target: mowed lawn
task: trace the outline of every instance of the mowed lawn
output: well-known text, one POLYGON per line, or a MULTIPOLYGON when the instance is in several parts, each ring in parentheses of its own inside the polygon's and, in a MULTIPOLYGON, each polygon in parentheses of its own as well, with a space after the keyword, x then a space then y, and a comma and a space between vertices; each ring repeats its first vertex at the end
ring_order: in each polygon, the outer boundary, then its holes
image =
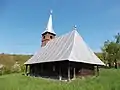
POLYGON ((120 69, 114 70, 116 69, 102 69, 100 73, 100 76, 96 77, 89 77, 81 79, 77 79, 71 82, 62 82, 54 80, 43 79, 43 78, 28 77, 21 74, 13 74, 0 76, 0 90, 120 90, 120 69))

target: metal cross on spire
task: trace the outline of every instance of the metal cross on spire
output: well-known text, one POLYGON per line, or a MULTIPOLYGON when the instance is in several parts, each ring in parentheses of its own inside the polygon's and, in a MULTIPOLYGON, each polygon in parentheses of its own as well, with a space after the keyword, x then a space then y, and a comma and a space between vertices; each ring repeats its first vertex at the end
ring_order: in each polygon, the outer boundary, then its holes
POLYGON ((77 28, 77 26, 75 24, 73 28, 75 31, 77 28))

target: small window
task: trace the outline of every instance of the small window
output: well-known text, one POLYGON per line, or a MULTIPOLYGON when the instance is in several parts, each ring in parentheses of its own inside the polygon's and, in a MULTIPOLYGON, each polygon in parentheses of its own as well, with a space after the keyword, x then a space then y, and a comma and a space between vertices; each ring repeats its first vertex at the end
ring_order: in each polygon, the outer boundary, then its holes
POLYGON ((45 36, 43 36, 43 39, 45 39, 45 36))
POLYGON ((50 36, 50 40, 51 39, 54 37, 50 36))

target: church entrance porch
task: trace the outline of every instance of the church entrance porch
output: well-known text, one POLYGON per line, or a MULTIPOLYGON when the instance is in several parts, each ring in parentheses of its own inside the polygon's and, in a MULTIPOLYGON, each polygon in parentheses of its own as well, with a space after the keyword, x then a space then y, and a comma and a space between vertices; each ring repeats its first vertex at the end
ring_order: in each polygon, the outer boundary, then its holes
POLYGON ((25 66, 28 67, 29 65, 29 68, 26 68, 26 72, 30 73, 27 75, 38 77, 42 77, 55 79, 62 80, 68 80, 79 77, 83 76, 94 75, 95 75, 95 70, 94 65, 82 63, 75 62, 71 62, 66 60, 66 61, 49 62, 44 63, 32 64, 25 66))

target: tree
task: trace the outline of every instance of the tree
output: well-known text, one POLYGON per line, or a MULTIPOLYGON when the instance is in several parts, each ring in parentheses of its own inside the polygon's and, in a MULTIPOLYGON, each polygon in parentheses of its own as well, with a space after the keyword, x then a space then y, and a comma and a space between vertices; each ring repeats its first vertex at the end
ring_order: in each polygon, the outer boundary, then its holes
POLYGON ((115 67, 116 68, 117 68, 117 64, 118 54, 118 48, 119 50, 118 44, 112 41, 111 41, 109 45, 108 44, 107 52, 109 53, 109 57, 111 61, 111 63, 112 61, 115 67))
POLYGON ((119 32, 116 36, 115 34, 115 40, 117 41, 114 41, 118 44, 120 44, 120 34, 119 32))
POLYGON ((110 41, 108 40, 104 42, 104 46, 101 48, 102 52, 103 61, 107 64, 109 65, 110 68, 111 66, 111 60, 107 57, 109 57, 109 53, 107 52, 108 46, 110 43, 110 41))
POLYGON ((115 41, 110 41, 108 40, 104 42, 104 46, 102 47, 103 57, 104 59, 107 63, 107 65, 108 63, 110 68, 112 63, 113 65, 114 63, 115 68, 117 68, 117 61, 120 60, 120 34, 118 33, 115 37, 115 41))
POLYGON ((119 60, 120 58, 120 33, 116 34, 118 35, 115 35, 116 48, 116 55, 115 64, 115 68, 117 68, 117 60, 119 60))

